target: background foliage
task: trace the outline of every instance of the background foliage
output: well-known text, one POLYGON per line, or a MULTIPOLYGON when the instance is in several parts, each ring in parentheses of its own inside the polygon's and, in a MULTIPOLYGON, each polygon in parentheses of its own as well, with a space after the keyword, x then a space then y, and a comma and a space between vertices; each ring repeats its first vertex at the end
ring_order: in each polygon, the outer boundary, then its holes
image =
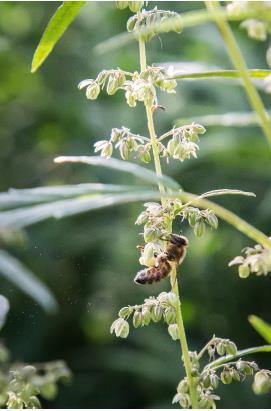
MULTIPOLYGON (((166 408, 174 393, 173 387, 180 379, 180 365, 177 361, 178 344, 169 343, 166 328, 158 326, 132 332, 130 340, 120 341, 109 334, 109 327, 119 307, 142 300, 150 294, 150 289, 134 286, 132 279, 139 266, 136 245, 141 242, 134 220, 142 208, 139 203, 99 211, 57 222, 50 220, 28 228, 23 242, 8 248, 49 285, 56 295, 60 306, 56 314, 49 317, 34 303, 9 283, 1 280, 1 293, 10 299, 11 311, 2 335, 16 358, 31 362, 63 358, 74 372, 73 385, 64 388, 55 402, 47 405, 56 408, 74 407, 125 408, 166 408)), ((117 67, 132 71, 138 65, 137 44, 98 57, 94 52, 94 45, 124 30, 129 12, 116 10, 114 2, 90 2, 62 38, 47 62, 37 74, 30 75, 30 62, 43 28, 56 8, 55 2, 2 2, 0 6, 0 92, 1 192, 11 187, 22 188, 46 185, 85 182, 133 183, 133 178, 109 170, 75 165, 58 166, 52 162, 56 155, 92 155, 94 142, 108 136, 112 127, 126 126, 138 134, 146 134, 143 107, 128 109, 119 93, 111 98, 104 94, 95 102, 88 102, 77 89, 78 82, 106 68, 117 67)), ((218 231, 208 231, 204 237, 195 239, 188 227, 185 233, 190 240, 189 253, 182 267, 181 287, 184 315, 191 347, 197 349, 213 335, 234 339, 240 348, 263 343, 247 321, 248 315, 255 314, 270 322, 270 277, 239 279, 234 268, 227 267, 228 262, 248 243, 248 239, 221 221, 218 231)), ((270 152, 259 128, 250 126, 241 128, 207 127, 207 133, 201 138, 199 160, 164 164, 165 173, 172 176, 188 191, 198 193, 223 187, 255 191, 257 198, 225 198, 217 200, 266 233, 270 232, 270 152)), ((167 112, 156 114, 155 121, 163 133, 179 118, 197 118, 203 115, 250 110, 244 91, 236 81, 208 80, 180 81, 176 96, 161 95, 160 103, 168 107, 167 112)), ((230 70, 231 66, 216 26, 210 24, 186 30, 180 35, 168 34, 152 40, 148 47, 149 62, 191 62, 230 70)), ((253 396, 248 384, 227 386, 220 407, 234 407, 267 408, 271 398, 253 396)), ((266 68, 265 55, 267 44, 250 40, 235 24, 235 33, 250 68, 266 68)), ((164 2, 160 6, 181 12, 204 6, 201 2, 164 2)), ((269 369, 271 362, 266 355, 254 359, 269 369)), ((153 295, 159 293, 163 286, 152 285, 153 295)), ((270 97, 263 95, 267 108, 270 97)))

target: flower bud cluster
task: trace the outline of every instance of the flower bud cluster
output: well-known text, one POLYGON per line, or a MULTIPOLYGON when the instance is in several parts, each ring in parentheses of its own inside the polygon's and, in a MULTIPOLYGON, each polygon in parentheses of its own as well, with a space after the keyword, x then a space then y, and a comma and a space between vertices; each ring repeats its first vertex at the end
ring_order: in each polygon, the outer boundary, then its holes
POLYGON ((117 337, 126 338, 129 333, 129 324, 127 320, 131 317, 134 328, 142 327, 149 325, 151 321, 156 323, 163 319, 168 325, 168 331, 171 337, 175 340, 179 338, 178 329, 176 323, 176 307, 178 303, 178 297, 172 292, 167 293, 163 292, 158 295, 158 298, 152 297, 145 299, 143 304, 139 305, 123 307, 119 312, 119 318, 114 321, 111 326, 110 331, 112 333, 114 332, 117 337))
POLYGON ((116 7, 121 10, 123 10, 127 8, 128 7, 132 12, 136 13, 140 11, 144 4, 144 1, 116 1, 116 7))
POLYGON ((156 35, 160 32, 168 32, 172 31, 177 33, 181 33, 182 29, 181 19, 178 13, 171 11, 164 10, 160 10, 156 7, 152 10, 143 10, 139 13, 129 18, 127 22, 127 31, 134 33, 137 39, 140 39, 146 42, 152 39, 156 35))
POLYGON ((28 365, 21 365, 17 364, 9 369, 8 375, 1 374, 2 381, 1 379, 0 400, 1 409, 5 404, 9 410, 9 408, 19 409, 24 408, 41 408, 40 402, 38 396, 40 396, 47 400, 51 400, 54 399, 58 391, 57 382, 68 382, 71 375, 65 363, 61 361, 56 362, 41 364, 38 368, 28 365))
POLYGON ((178 160, 183 161, 192 157, 196 159, 199 146, 196 144, 199 140, 199 135, 205 133, 206 131, 204 127, 198 124, 192 123, 191 125, 181 126, 183 127, 174 128, 163 136, 161 136, 160 140, 171 135, 173 137, 167 142, 166 152, 167 156, 178 160))
MULTIPOLYGON (((189 352, 191 367, 191 373, 196 385, 199 408, 207 409, 216 408, 216 402, 221 398, 213 393, 221 383, 227 386, 233 382, 242 382, 246 377, 254 375, 253 389, 256 394, 263 394, 271 391, 271 371, 267 370, 259 370, 258 365, 253 361, 246 361, 239 359, 235 361, 234 357, 237 353, 237 348, 234 342, 227 339, 213 337, 200 353, 194 352, 189 352), (233 361, 229 361, 229 357, 225 357, 225 362, 223 363, 209 363, 200 372, 202 356, 207 351, 211 359, 217 355, 223 358, 223 356, 233 356, 233 361)), ((178 385, 176 394, 173 399, 173 403, 179 403, 182 408, 191 408, 191 399, 189 391, 189 384, 186 376, 178 385)))
POLYGON ((204 210, 201 210, 197 208, 188 206, 183 209, 180 213, 180 214, 183 218, 188 220, 189 224, 194 230, 194 232, 197 237, 201 237, 205 232, 206 228, 206 224, 207 224, 212 228, 217 229, 218 225, 218 220, 213 210, 208 209, 204 210))
POLYGON ((253 247, 247 247, 243 250, 246 256, 238 256, 233 259, 229 264, 229 266, 238 265, 239 276, 242 278, 246 278, 252 273, 256 273, 257 276, 263 275, 267 275, 271 270, 271 249, 263 247, 262 245, 257 244, 253 247))
POLYGON ((144 104, 148 106, 157 105, 156 87, 160 88, 160 89, 169 93, 174 93, 177 83, 175 79, 169 78, 165 71, 165 69, 160 67, 148 67, 146 70, 140 73, 136 71, 133 73, 127 72, 120 69, 104 70, 100 72, 96 79, 87 79, 80 82, 78 86, 80 90, 84 88, 86 89, 86 96, 88 99, 95 100, 99 95, 100 91, 105 87, 107 94, 112 95, 121 89, 125 91, 125 95, 127 103, 130 107, 135 107, 138 101, 144 102, 144 104), (127 77, 131 79, 127 81, 127 77))
POLYGON ((122 88, 126 80, 126 76, 132 76, 132 73, 126 72, 120 69, 113 69, 109 70, 104 70, 98 74, 97 79, 86 79, 80 82, 78 86, 80 90, 86 87, 86 97, 89 99, 94 100, 98 97, 101 90, 106 87, 107 94, 112 95, 116 93, 118 89, 122 88))
POLYGON ((169 228, 176 214, 176 210, 181 206, 181 202, 177 200, 171 202, 167 207, 163 207, 160 203, 152 202, 145 203, 146 210, 141 213, 136 220, 135 224, 139 225, 144 224, 144 239, 146 243, 154 243, 160 245, 164 244, 160 237, 167 236, 169 228))
POLYGON ((140 160, 146 163, 151 160, 151 155, 150 153, 151 145, 148 138, 132 133, 129 128, 123 127, 121 128, 113 128, 111 132, 111 136, 109 140, 103 140, 99 141, 94 144, 95 152, 100 152, 101 157, 107 158, 111 157, 114 148, 119 150, 121 158, 124 160, 128 159, 131 152, 136 152, 140 160))

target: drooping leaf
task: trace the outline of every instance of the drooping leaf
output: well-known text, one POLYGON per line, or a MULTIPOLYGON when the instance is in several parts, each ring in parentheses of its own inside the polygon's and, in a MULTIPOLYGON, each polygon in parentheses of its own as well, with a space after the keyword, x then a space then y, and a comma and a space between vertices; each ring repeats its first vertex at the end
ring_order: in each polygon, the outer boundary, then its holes
POLYGON ((50 313, 56 310, 57 304, 55 299, 51 292, 45 284, 41 281, 27 268, 17 259, 4 250, 0 250, 0 274, 19 288, 26 294, 36 301, 44 310, 50 313))
MULTIPOLYGON (((35 205, 28 207, 22 207, 12 210, 0 212, 0 227, 9 227, 19 229, 50 218, 54 218, 58 219, 77 214, 106 207, 140 201, 159 200, 161 196, 160 191, 148 190, 134 190, 130 192, 120 193, 115 193, 104 195, 86 195, 73 198, 55 201, 44 204, 35 205)), ((238 190, 222 189, 224 190, 215 190, 205 193, 200 196, 190 195, 189 203, 197 202, 201 199, 207 197, 225 195, 240 195, 253 196, 253 193, 245 192, 238 190)), ((180 191, 174 191, 176 192, 166 193, 162 196, 174 199, 179 198, 186 198, 187 193, 180 191)))
POLYGON ((179 184, 171 178, 167 176, 163 176, 159 177, 152 171, 148 169, 133 163, 127 161, 123 161, 113 158, 106 159, 96 156, 60 156, 55 159, 55 163, 83 163, 97 166, 101 166, 114 169, 132 174, 147 182, 155 184, 160 183, 164 185, 168 188, 175 190, 180 188, 179 184))
POLYGON ((36 50, 32 62, 31 69, 31 73, 36 72, 51 52, 57 42, 72 22, 80 10, 85 4, 85 1, 67 1, 62 4, 56 11, 50 20, 44 32, 36 50))
POLYGON ((0 329, 2 328, 5 323, 7 314, 9 310, 9 302, 6 297, 5 297, 2 295, 0 295, 0 329))
POLYGON ((137 186, 135 186, 93 183, 85 183, 87 184, 68 185, 40 187, 29 189, 9 189, 9 191, 4 193, 0 193, 0 210, 33 204, 54 201, 59 199, 75 197, 76 196, 88 194, 126 192, 136 190, 137 186))
POLYGON ((269 343, 271 344, 271 325, 260 318, 254 315, 250 315, 248 319, 253 328, 269 343))

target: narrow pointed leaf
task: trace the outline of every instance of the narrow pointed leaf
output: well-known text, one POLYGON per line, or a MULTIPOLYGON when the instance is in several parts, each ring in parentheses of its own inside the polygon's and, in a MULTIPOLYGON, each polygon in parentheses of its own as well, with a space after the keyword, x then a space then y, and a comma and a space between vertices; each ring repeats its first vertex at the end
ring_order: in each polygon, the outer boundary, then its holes
POLYGON ((249 321, 252 326, 267 342, 271 344, 271 325, 260 318, 254 315, 250 315, 252 316, 249 316, 249 321))
POLYGON ((62 4, 56 11, 50 20, 44 32, 36 50, 33 59, 31 67, 31 72, 33 73, 37 71, 51 52, 57 42, 77 15, 81 8, 85 5, 86 1, 67 1, 62 4))
POLYGON ((109 184, 92 183, 88 184, 67 185, 57 186, 40 187, 29 189, 9 189, 9 192, 0 193, 0 210, 38 203, 55 201, 59 199, 75 197, 76 196, 88 194, 124 192, 136 190, 136 186, 119 185, 109 184))
POLYGON ((7 314, 9 310, 9 302, 6 297, 5 297, 2 295, 0 295, 0 329, 2 328, 5 323, 7 314))
POLYGON ((143 167, 127 161, 123 161, 116 159, 112 158, 106 159, 96 156, 63 156, 55 158, 55 163, 64 163, 68 162, 73 163, 83 163, 96 166, 101 166, 114 169, 132 174, 147 182, 155 184, 160 183, 171 189, 179 189, 180 187, 178 183, 170 177, 166 176, 159 177, 152 171, 148 169, 143 167))
POLYGON ((46 311, 50 313, 56 310, 57 304, 55 299, 51 292, 45 284, 41 281, 27 268, 17 259, 5 251, 0 249, 0 275, 1 275, 14 284, 33 299, 46 311))

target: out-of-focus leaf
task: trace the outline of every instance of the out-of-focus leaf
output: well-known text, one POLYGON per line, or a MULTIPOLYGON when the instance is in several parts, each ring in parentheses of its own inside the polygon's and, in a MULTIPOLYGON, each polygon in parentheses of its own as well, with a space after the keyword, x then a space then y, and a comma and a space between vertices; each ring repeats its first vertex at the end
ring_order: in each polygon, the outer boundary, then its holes
POLYGON ((168 188, 175 190, 180 188, 179 184, 174 180, 167 176, 163 176, 159 177, 152 171, 136 164, 127 161, 123 161, 116 159, 112 158, 106 159, 96 156, 60 156, 55 159, 55 163, 83 163, 96 166, 101 166, 118 170, 123 172, 127 172, 134 175, 147 182, 155 184, 160 183, 164 185, 168 188))
MULTIPOLYGON (((241 112, 231 112, 233 113, 217 114, 211 114, 209 115, 185 118, 178 119, 176 122, 176 125, 179 126, 196 121, 201 124, 204 124, 204 126, 220 126, 227 127, 231 126, 240 127, 255 125, 259 125, 259 120, 257 115, 253 112, 247 112, 249 113, 241 112)), ((268 115, 271 115, 270 111, 268 115)))
POLYGON ((50 20, 44 32, 36 50, 33 59, 31 67, 31 72, 33 73, 37 71, 51 52, 59 39, 63 34, 74 19, 80 10, 85 4, 85 1, 67 1, 62 4, 56 11, 50 20))
POLYGON ((0 329, 2 328, 5 323, 7 314, 9 310, 9 302, 6 297, 5 297, 2 295, 0 295, 0 329))
MULTIPOLYGON (((24 207, 8 211, 0 212, 0 227, 10 227, 18 229, 25 227, 52 217, 58 219, 88 211, 121 204, 140 201, 144 201, 156 199, 160 199, 161 195, 158 191, 142 191, 134 191, 125 193, 105 195, 87 195, 78 197, 71 199, 62 200, 51 202, 47 204, 35 205, 28 207, 24 207)), ((223 190, 215 190, 205 193, 200 196, 194 196, 190 203, 201 199, 207 197, 225 195, 238 195, 255 196, 253 193, 245 192, 239 190, 221 189, 223 190)), ((163 197, 174 198, 182 198, 186 193, 179 191, 177 192, 165 193, 163 197)))
POLYGON ((60 199, 73 197, 79 195, 99 193, 122 192, 132 191, 138 189, 134 186, 105 184, 96 183, 92 184, 88 184, 68 185, 54 186, 31 188, 33 189, 9 189, 9 191, 4 193, 0 193, 0 210, 3 209, 12 208, 37 203, 48 202, 60 199))
POLYGON ((271 344, 271 325, 266 322, 260 318, 254 315, 250 315, 248 319, 253 328, 269 343, 271 344))
POLYGON ((55 311, 57 307, 57 304, 55 299, 48 287, 43 283, 30 271, 18 260, 5 251, 0 249, 0 275, 1 275, 14 284, 38 303, 46 312, 51 313, 55 311))

